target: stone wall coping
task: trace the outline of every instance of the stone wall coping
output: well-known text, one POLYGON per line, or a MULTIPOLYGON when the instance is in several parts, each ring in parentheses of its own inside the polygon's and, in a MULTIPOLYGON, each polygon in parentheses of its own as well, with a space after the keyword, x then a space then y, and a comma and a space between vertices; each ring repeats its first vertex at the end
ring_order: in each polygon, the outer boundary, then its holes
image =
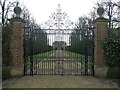
POLYGON ((25 20, 19 17, 14 17, 13 19, 12 17, 10 21, 17 22, 21 22, 25 23, 25 20))
POLYGON ((93 21, 94 23, 99 22, 109 22, 109 20, 105 18, 101 17, 100 17, 93 21))

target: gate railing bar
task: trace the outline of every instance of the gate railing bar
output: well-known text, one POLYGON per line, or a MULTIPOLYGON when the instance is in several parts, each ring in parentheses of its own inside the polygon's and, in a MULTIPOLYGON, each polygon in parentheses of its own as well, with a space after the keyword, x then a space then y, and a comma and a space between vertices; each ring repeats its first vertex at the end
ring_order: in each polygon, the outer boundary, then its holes
POLYGON ((26 54, 25 51, 26 53, 26 49, 25 38, 26 38, 25 35, 25 29, 24 27, 24 32, 23 41, 24 53, 24 77, 26 74, 26 54))
POLYGON ((81 68, 81 75, 82 73, 83 68, 82 70, 83 63, 82 60, 83 62, 83 56, 84 55, 80 54, 80 58, 81 68))
MULTIPOLYGON (((33 29, 36 30, 44 30, 42 31, 47 30, 76 30, 74 29, 64 29, 66 28, 60 29, 51 29, 53 28, 49 29, 45 29, 41 28, 42 29, 33 29)), ((28 28, 29 28, 29 27, 28 26, 28 28)), ((79 29, 78 28, 78 30, 79 30, 79 29)))
POLYGON ((95 35, 94 37, 94 29, 92 29, 93 36, 92 37, 92 74, 94 77, 94 50, 95 46, 94 39, 95 35))
POLYGON ((85 35, 85 75, 88 75, 88 29, 87 31, 87 35, 85 35))
MULTIPOLYGON (((77 61, 77 53, 75 53, 75 58, 77 61)), ((75 40, 75 44, 76 43, 79 41, 75 40)), ((77 51, 77 47, 75 47, 76 49, 77 51)), ((75 63, 75 65, 76 65, 76 64, 75 63)), ((78 74, 78 73, 77 72, 77 74, 78 74)))
POLYGON ((33 29, 31 27, 30 38, 30 75, 34 76, 33 75, 33 29))

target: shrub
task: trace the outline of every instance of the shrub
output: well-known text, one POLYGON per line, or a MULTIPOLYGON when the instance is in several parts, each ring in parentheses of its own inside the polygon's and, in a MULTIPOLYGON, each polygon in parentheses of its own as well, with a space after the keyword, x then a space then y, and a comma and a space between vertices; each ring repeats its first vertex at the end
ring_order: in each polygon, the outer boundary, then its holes
POLYGON ((104 45, 104 51, 106 55, 108 58, 108 62, 107 62, 109 66, 112 66, 110 67, 114 66, 118 66, 119 68, 120 62, 120 36, 112 36, 108 37, 105 41, 103 47, 104 45))
POLYGON ((120 74, 120 69, 116 67, 110 67, 107 72, 107 76, 110 78, 119 78, 120 74))
POLYGON ((11 33, 11 28, 8 24, 8 26, 2 28, 2 63, 3 65, 7 65, 7 67, 10 63, 11 58, 12 60, 10 49, 11 33))
POLYGON ((2 66, 2 80, 5 80, 10 78, 10 71, 9 67, 4 66, 3 68, 2 66))

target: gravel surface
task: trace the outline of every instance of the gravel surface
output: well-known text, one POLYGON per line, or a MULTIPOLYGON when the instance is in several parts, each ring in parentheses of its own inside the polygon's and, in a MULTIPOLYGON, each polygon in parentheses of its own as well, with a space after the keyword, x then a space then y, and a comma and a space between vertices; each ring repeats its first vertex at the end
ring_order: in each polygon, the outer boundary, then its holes
POLYGON ((7 83, 3 85, 3 88, 117 88, 117 84, 115 82, 114 84, 108 83, 110 81, 106 79, 101 79, 95 78, 91 76, 68 76, 52 75, 37 75, 35 76, 25 76, 20 78, 7 81, 7 83))

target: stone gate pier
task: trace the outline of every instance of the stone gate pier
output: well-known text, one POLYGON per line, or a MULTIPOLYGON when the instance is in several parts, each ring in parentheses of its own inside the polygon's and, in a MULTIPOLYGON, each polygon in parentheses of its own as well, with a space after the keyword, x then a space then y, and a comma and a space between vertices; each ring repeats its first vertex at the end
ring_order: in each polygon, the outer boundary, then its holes
POLYGON ((23 73, 24 69, 24 64, 23 66, 24 63, 23 53, 24 54, 23 50, 24 52, 23 47, 23 39, 24 31, 23 27, 24 25, 24 21, 20 18, 14 18, 12 19, 13 23, 13 27, 11 37, 11 45, 10 43, 12 56, 11 69, 11 76, 20 76, 18 75, 23 76, 24 72, 23 73))
POLYGON ((94 65, 95 75, 97 77, 106 77, 107 75, 108 65, 107 67, 106 60, 103 49, 103 43, 104 39, 108 37, 108 19, 106 19, 101 15, 104 13, 104 9, 100 7, 99 7, 97 11, 99 16, 95 21, 94 24, 95 29, 94 30, 94 36, 95 34, 94 41, 95 46, 94 51, 94 63, 95 61, 94 65))
POLYGON ((10 67, 10 72, 11 76, 23 76, 24 74, 23 70, 24 72, 24 61, 23 54, 24 56, 23 42, 24 28, 23 29, 24 25, 24 20, 19 17, 19 16, 21 12, 21 8, 17 6, 19 5, 17 3, 17 5, 14 9, 14 11, 16 15, 17 16, 11 19, 12 25, 11 40, 10 45, 10 49, 12 56, 11 67, 10 65, 11 69, 10 67))

